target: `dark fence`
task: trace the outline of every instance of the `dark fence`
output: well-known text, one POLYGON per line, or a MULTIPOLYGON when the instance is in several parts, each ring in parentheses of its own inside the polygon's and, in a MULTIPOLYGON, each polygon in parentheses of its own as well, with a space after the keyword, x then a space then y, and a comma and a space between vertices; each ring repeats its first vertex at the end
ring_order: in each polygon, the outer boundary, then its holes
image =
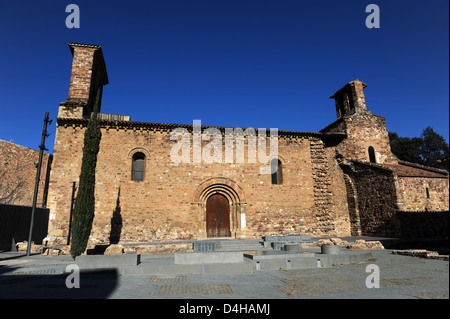
POLYGON ((400 221, 401 229, 401 237, 406 238, 416 238, 439 239, 448 239, 449 233, 449 211, 435 212, 430 212, 426 211, 420 212, 413 212, 397 211, 397 217, 400 221))
MULTIPOLYGON (((28 241, 30 227, 32 207, 30 206, 21 206, 4 204, 0 204, 0 250, 10 251, 15 243, 23 241, 28 241)), ((32 241, 36 244, 42 244, 42 239, 46 237, 48 229, 49 212, 49 208, 36 208, 35 210, 34 223, 32 237, 32 241)))

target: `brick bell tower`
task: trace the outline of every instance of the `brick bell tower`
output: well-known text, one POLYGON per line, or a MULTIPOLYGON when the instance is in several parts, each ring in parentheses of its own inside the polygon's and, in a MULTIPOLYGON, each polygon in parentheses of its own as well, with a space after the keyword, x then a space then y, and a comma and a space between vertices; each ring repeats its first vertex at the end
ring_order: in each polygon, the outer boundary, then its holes
POLYGON ((100 95, 100 103, 99 107, 101 107, 101 101, 103 86, 108 84, 108 80, 106 68, 101 46, 99 45, 82 44, 69 42, 69 47, 71 51, 73 58, 68 97, 66 101, 60 103, 58 118, 89 118, 92 111, 97 94, 100 95))
POLYGON ((385 123, 385 118, 380 116, 375 115, 366 107, 366 101, 363 90, 368 86, 358 79, 348 83, 331 96, 335 101, 337 120, 320 131, 322 132, 344 133, 348 136, 337 147, 338 152, 346 158, 356 160, 380 164, 397 163, 398 159, 392 154, 389 142, 388 132, 385 123))

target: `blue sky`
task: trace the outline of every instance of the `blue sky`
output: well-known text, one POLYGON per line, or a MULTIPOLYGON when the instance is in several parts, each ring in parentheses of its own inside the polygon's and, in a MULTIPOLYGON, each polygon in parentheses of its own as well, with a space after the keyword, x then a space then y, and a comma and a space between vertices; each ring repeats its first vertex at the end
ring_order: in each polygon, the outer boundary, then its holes
MULTIPOLYGON (((263 128, 317 132, 336 119, 334 101, 328 98, 346 83, 357 78, 369 85, 365 90, 367 106, 375 114, 386 117, 387 130, 409 137, 419 136, 424 128, 430 126, 449 141, 449 0, 415 1, 348 0, 344 1, 231 0, 89 1, 0 1, 0 139, 37 149, 40 143, 44 114, 49 111, 51 119, 56 119, 59 103, 67 99, 72 58, 67 42, 76 42, 102 45, 110 83, 104 87, 102 112, 129 115, 135 121, 191 124, 194 119, 200 119, 204 125, 263 128), (80 29, 68 29, 65 24, 66 16, 65 7, 71 3, 78 4, 81 13, 80 29), (369 29, 365 27, 366 5, 376 3, 380 9, 380 29, 369 29)), ((51 153, 54 146, 55 120, 49 128, 50 135, 46 144, 51 153)))

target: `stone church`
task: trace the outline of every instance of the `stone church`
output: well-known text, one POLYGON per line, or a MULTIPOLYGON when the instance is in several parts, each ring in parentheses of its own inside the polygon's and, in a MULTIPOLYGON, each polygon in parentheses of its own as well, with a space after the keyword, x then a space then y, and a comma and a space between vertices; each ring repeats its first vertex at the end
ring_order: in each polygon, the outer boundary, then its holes
MULTIPOLYGON (((364 92, 366 84, 357 79, 346 84, 331 96, 335 103, 337 120, 317 132, 291 131, 278 130, 278 153, 268 160, 275 170, 268 174, 260 174, 261 164, 248 160, 249 152, 245 153, 244 161, 195 162, 191 153, 188 161, 172 161, 170 154, 177 141, 171 139, 171 133, 178 128, 184 129, 194 140, 195 130, 194 124, 173 124, 132 121, 128 115, 100 114, 102 136, 97 164, 95 193, 96 201, 95 216, 90 238, 91 244, 184 240, 218 238, 259 238, 264 235, 309 233, 313 236, 338 236, 363 235, 396 236, 398 230, 397 211, 444 211, 449 209, 449 176, 447 171, 401 161, 392 154, 384 118, 374 114, 367 108, 364 92)), ((49 235, 57 237, 64 243, 70 235, 71 217, 81 166, 84 133, 93 108, 95 98, 109 82, 101 45, 69 43, 73 58, 68 98, 59 107, 52 168, 50 176, 47 205, 50 209, 49 235)), ((224 134, 226 127, 213 127, 224 134)), ((244 134, 244 143, 249 143, 249 136, 244 134)))

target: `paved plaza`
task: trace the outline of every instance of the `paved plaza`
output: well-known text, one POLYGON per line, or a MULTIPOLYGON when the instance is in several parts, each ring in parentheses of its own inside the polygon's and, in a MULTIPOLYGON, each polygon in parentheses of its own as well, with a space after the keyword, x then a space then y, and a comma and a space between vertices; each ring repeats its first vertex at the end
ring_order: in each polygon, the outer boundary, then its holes
MULTIPOLYGON (((100 269, 89 271, 81 271, 79 278, 79 288, 67 288, 66 283, 71 272, 66 272, 67 267, 75 263, 70 256, 46 256, 35 254, 27 257, 22 253, 4 252, 0 254, 0 299, 45 298, 72 298, 95 299, 99 298, 118 299, 244 299, 431 299, 449 299, 449 261, 435 260, 392 254, 392 250, 371 250, 371 258, 363 262, 304 269, 288 269, 284 266, 277 269, 246 272, 190 274, 186 273, 169 274, 153 273, 131 273, 118 269, 100 269), (375 269, 379 272, 378 287, 373 287, 375 269)), ((174 253, 164 255, 141 255, 141 265, 174 265, 174 253)))

